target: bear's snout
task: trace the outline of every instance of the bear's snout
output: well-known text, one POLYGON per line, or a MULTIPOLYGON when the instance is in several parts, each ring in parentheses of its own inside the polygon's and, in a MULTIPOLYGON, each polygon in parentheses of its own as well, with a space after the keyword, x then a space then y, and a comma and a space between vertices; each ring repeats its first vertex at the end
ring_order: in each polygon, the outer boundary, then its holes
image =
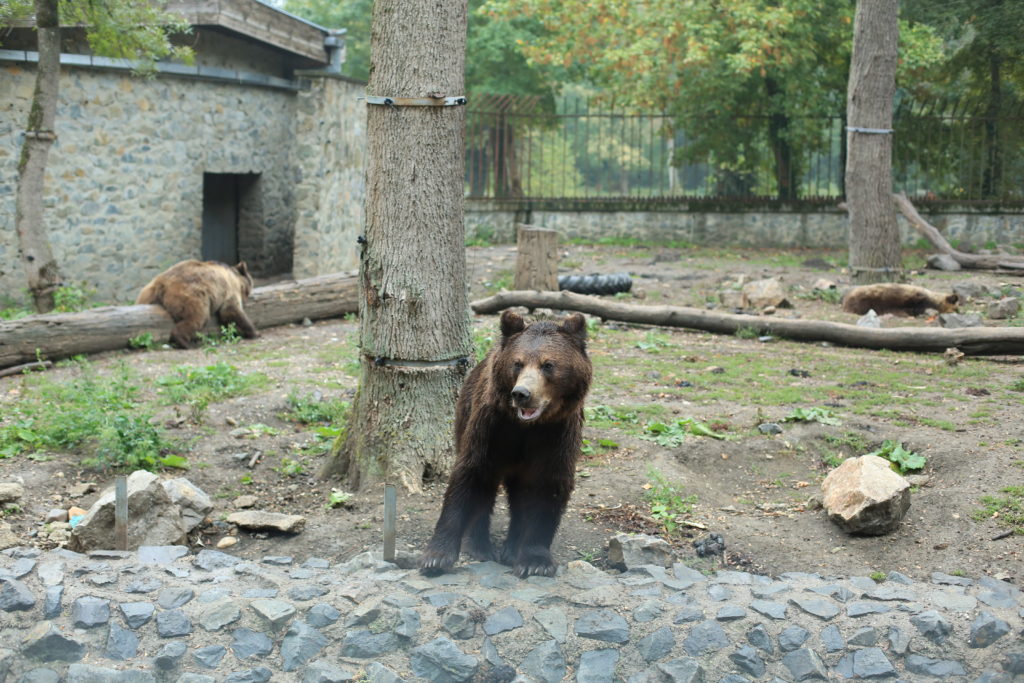
POLYGON ((511 392, 512 400, 515 405, 522 406, 528 405, 532 397, 532 392, 526 387, 518 384, 511 392))

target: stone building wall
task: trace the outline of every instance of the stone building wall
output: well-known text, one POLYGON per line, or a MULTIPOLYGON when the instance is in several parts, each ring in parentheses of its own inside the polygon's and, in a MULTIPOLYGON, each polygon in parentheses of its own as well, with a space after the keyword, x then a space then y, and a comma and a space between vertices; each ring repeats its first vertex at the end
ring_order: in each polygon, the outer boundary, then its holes
MULTIPOLYGON (((63 67, 56 123, 57 141, 51 149, 46 179, 46 226, 65 281, 94 287, 100 300, 115 303, 130 301, 152 276, 177 261, 201 256, 203 173, 258 174, 262 221, 240 240, 239 252, 261 274, 285 273, 291 270, 293 231, 296 217, 295 190, 299 178, 292 160, 297 95, 291 91, 164 76, 141 80, 126 73, 63 67)), ((0 244, 0 299, 27 300, 14 229, 16 167, 35 78, 33 64, 0 64, 0 244)))
POLYGON ((363 232, 364 218, 366 139, 366 103, 358 98, 364 94, 365 84, 349 80, 341 76, 310 72, 299 73, 311 86, 299 94, 296 115, 295 160, 298 178, 295 190, 297 212, 294 247, 293 276, 299 278, 358 269, 357 237, 363 232))

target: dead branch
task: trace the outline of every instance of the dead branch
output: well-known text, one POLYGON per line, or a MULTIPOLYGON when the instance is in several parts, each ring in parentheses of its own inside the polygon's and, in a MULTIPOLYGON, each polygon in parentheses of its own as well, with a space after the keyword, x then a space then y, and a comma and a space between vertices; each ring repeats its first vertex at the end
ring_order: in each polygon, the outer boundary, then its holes
POLYGON ((546 308, 576 311, 615 321, 694 329, 723 334, 733 334, 742 329, 751 329, 762 335, 772 335, 797 341, 823 341, 854 347, 943 353, 948 348, 954 347, 969 355, 1024 354, 1024 328, 1001 327, 943 328, 871 328, 835 322, 722 313, 687 307, 633 305, 568 292, 510 291, 470 303, 475 313, 494 313, 509 307, 546 308))
POLYGON ((942 235, 938 229, 926 221, 919 213, 904 193, 900 192, 892 196, 898 208, 913 228, 923 236, 941 252, 950 256, 964 268, 973 269, 993 269, 1024 270, 1024 260, 1005 255, 984 255, 970 254, 956 250, 949 243, 942 235))

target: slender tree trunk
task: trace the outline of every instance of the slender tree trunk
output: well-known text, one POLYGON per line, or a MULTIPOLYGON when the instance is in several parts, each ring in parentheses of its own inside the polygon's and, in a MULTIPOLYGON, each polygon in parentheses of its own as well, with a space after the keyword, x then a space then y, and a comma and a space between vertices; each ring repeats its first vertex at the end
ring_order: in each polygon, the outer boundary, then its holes
POLYGON ((60 32, 57 0, 35 0, 38 52, 38 60, 35 87, 18 168, 18 178, 15 209, 15 228, 18 236, 21 259, 26 272, 28 288, 37 311, 48 312, 54 308, 54 291, 60 284, 59 270, 51 249, 43 217, 44 178, 49 151, 55 137, 54 124, 59 91, 60 32))
POLYGON ((901 279, 900 239, 892 199, 892 176, 891 171, 892 137, 891 131, 892 127, 898 40, 898 0, 858 0, 854 29, 853 48, 848 88, 847 117, 847 156, 845 184, 849 214, 849 262, 853 280, 858 284, 901 279))
POLYGON ((990 83, 988 102, 985 121, 985 168, 983 173, 982 190, 982 197, 986 199, 998 198, 1001 192, 1002 178, 1002 151, 999 138, 999 118, 1002 108, 1001 73, 1001 55, 993 48, 988 55, 990 83))
MULTIPOLYGON (((321 476, 345 476, 351 489, 387 480, 417 492, 425 478, 446 474, 453 459, 452 427, 456 397, 471 356, 465 274, 463 203, 465 107, 368 105, 366 228, 360 267, 360 382, 346 434, 339 438, 321 476)), ((369 95, 418 98, 462 95, 466 27, 466 0, 436 3, 425 0, 378 0, 374 2, 369 95)))

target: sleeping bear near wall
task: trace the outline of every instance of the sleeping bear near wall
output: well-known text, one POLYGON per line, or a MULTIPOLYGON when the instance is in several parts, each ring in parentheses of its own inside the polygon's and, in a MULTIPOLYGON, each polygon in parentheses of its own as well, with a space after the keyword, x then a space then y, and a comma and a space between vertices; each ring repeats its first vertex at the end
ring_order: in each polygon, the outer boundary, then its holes
POLYGON ((549 549, 575 484, 575 465, 581 450, 584 400, 591 382, 592 366, 586 352, 586 324, 582 314, 569 315, 561 324, 544 320, 527 325, 521 316, 506 310, 500 320, 501 338, 483 361, 470 373, 460 393, 456 408, 455 431, 456 459, 432 539, 420 559, 420 568, 426 575, 450 571, 457 560, 465 537, 465 552, 477 560, 496 560, 513 567, 516 576, 554 575, 556 569, 549 549), (496 552, 490 537, 490 520, 499 486, 506 488, 511 522, 501 552, 496 552))

